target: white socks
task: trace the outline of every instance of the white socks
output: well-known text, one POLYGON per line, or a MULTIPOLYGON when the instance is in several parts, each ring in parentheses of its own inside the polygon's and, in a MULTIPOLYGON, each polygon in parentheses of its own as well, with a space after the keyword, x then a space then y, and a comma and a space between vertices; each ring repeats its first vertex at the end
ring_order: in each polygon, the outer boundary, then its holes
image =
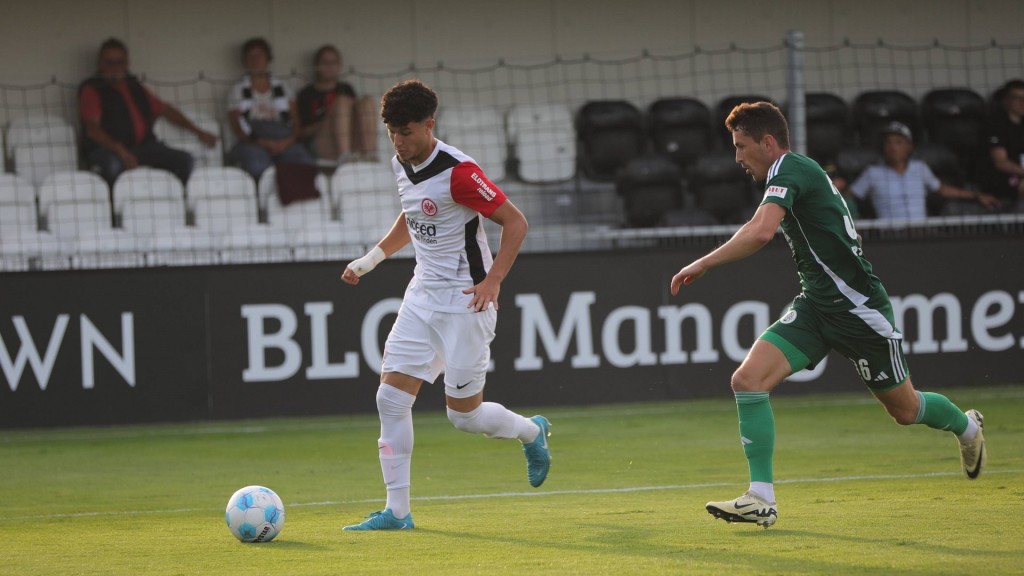
POLYGON ((963 434, 959 435, 958 438, 961 442, 968 442, 974 439, 976 435, 979 428, 977 422, 972 418, 968 417, 968 424, 963 434))
POLYGON ((469 412, 463 413, 447 408, 448 418, 457 429, 472 433, 481 433, 490 438, 516 438, 525 443, 532 442, 540 431, 539 427, 529 419, 510 411, 500 404, 489 402, 483 402, 480 406, 469 412))
MULTIPOLYGON (((411 460, 414 442, 412 410, 416 397, 383 382, 378 388, 376 399, 381 425, 380 437, 378 441, 380 463, 387 492, 387 507, 399 519, 405 518, 410 512, 410 494, 411 460)), ((467 414, 448 409, 448 417, 455 427, 466 432, 481 433, 490 438, 516 438, 525 443, 535 440, 540 431, 539 427, 529 419, 508 410, 500 404, 485 402, 467 414)))
POLYGON ((773 504, 776 502, 773 483, 757 482, 750 482, 749 490, 763 499, 767 502, 773 504))
POLYGON ((416 397, 390 385, 382 383, 379 387, 376 398, 381 425, 381 433, 378 441, 379 455, 383 477, 387 491, 387 506, 398 519, 406 518, 410 511, 410 495, 411 457, 414 443, 413 422, 411 411, 416 397))

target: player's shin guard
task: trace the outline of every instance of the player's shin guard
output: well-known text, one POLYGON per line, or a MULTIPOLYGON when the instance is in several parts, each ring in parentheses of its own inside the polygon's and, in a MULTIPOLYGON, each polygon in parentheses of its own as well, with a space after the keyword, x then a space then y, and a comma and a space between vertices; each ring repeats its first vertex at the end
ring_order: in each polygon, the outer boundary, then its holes
POLYGON ((751 482, 773 483, 773 461, 775 430, 773 411, 770 404, 768 392, 735 392, 739 421, 739 427, 744 453, 748 462, 751 482))
POLYGON ((915 424, 924 424, 931 428, 950 431, 959 436, 964 433, 968 425, 968 416, 946 397, 938 393, 917 391, 919 402, 919 408, 915 424))
POLYGON ((411 473, 411 458, 414 442, 413 422, 411 411, 416 397, 387 384, 381 383, 376 398, 381 424, 381 434, 378 441, 379 455, 383 477, 387 491, 387 506, 397 518, 404 518, 410 512, 410 497, 409 492, 411 473))

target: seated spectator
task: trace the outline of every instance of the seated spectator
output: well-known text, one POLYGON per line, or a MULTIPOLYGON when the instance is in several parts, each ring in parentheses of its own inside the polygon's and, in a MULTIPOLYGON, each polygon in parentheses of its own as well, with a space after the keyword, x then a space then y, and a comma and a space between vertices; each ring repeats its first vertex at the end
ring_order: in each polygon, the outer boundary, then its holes
POLYGON ((358 97, 350 84, 339 80, 342 63, 341 53, 333 45, 324 45, 316 51, 314 58, 314 81, 299 92, 297 102, 301 125, 301 137, 317 157, 329 163, 341 163, 353 160, 376 160, 376 130, 379 120, 376 115, 374 100, 368 96, 358 97))
POLYGON ((299 127, 296 106, 291 90, 286 84, 273 76, 268 67, 273 55, 269 45, 263 38, 254 38, 245 42, 242 49, 242 59, 247 73, 230 91, 228 104, 230 127, 239 140, 227 154, 229 163, 237 165, 258 180, 261 174, 274 163, 315 164, 315 160, 299 141, 299 127))
POLYGON ((1001 206, 999 200, 990 194, 959 188, 940 181, 924 161, 910 158, 913 148, 912 133, 906 125, 893 121, 885 128, 882 148, 883 163, 867 167, 849 187, 849 193, 859 200, 870 199, 879 219, 908 220, 919 220, 927 217, 926 198, 928 192, 936 192, 945 198, 978 202, 987 209, 994 210, 1001 206))
POLYGON ((83 142, 82 151, 87 166, 98 173, 111 185, 122 171, 142 165, 168 170, 185 183, 193 167, 193 157, 187 152, 171 148, 156 139, 153 132, 153 126, 157 118, 162 117, 192 133, 207 146, 214 146, 217 140, 216 136, 197 127, 175 107, 162 101, 140 83, 128 70, 128 51, 125 43, 111 37, 100 46, 96 75, 82 82, 78 92, 79 115, 82 123, 83 142))
POLYGON ((998 91, 997 96, 1000 106, 995 112, 990 130, 989 143, 989 152, 993 177, 990 185, 994 193, 998 195, 1008 209, 1024 207, 1024 203, 1020 200, 1024 193, 1024 80, 1015 79, 1008 82, 998 91))

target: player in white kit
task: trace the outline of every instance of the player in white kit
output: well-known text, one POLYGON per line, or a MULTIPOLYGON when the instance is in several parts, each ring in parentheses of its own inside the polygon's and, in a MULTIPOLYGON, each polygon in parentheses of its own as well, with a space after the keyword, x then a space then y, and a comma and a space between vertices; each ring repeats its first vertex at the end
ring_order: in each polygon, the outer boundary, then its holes
POLYGON ((492 438, 518 439, 523 445, 530 484, 536 488, 544 482, 550 466, 549 423, 543 416, 523 417, 496 403, 483 402, 483 392, 497 316, 499 290, 518 253, 528 228, 525 217, 469 156, 433 136, 438 97, 427 85, 415 80, 398 83, 383 96, 381 114, 397 154, 391 161, 403 209, 390 231, 370 252, 349 264, 340 278, 353 286, 377 265, 412 241, 417 262, 396 321, 385 343, 380 384, 376 398, 381 424, 379 456, 387 494, 387 507, 345 530, 413 529, 414 525, 410 509, 410 465, 414 441, 412 407, 423 381, 433 382, 443 370, 448 417, 456 428, 492 438), (503 227, 498 253, 493 259, 483 229, 484 217, 503 227))

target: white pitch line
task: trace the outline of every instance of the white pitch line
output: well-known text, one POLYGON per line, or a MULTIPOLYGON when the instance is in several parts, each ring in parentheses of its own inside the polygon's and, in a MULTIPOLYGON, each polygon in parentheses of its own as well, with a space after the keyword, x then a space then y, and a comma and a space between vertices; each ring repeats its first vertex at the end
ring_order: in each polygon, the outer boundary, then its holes
MULTIPOLYGON (((540 491, 532 492, 506 492, 482 494, 448 495, 413 497, 412 501, 453 501, 498 498, 538 497, 542 496, 623 493, 632 493, 654 491, 697 489, 736 486, 738 482, 718 482, 693 484, 644 486, 616 488, 540 491)), ((182 508, 163 510, 113 511, 13 516, 0 517, 0 524, 16 521, 47 519, 60 519, 111 516, 126 516, 204 512, 214 512, 208 508, 182 508)), ((869 475, 777 480, 775 484, 804 484, 859 481, 912 479, 960 476, 959 472, 933 472, 929 473, 882 475, 869 475)), ((368 499, 310 502, 302 503, 287 503, 286 507, 307 507, 344 505, 370 503, 381 503, 381 498, 368 499)), ((1009 469, 1005 470, 985 471, 984 476, 1024 473, 1024 469, 1009 469)))

